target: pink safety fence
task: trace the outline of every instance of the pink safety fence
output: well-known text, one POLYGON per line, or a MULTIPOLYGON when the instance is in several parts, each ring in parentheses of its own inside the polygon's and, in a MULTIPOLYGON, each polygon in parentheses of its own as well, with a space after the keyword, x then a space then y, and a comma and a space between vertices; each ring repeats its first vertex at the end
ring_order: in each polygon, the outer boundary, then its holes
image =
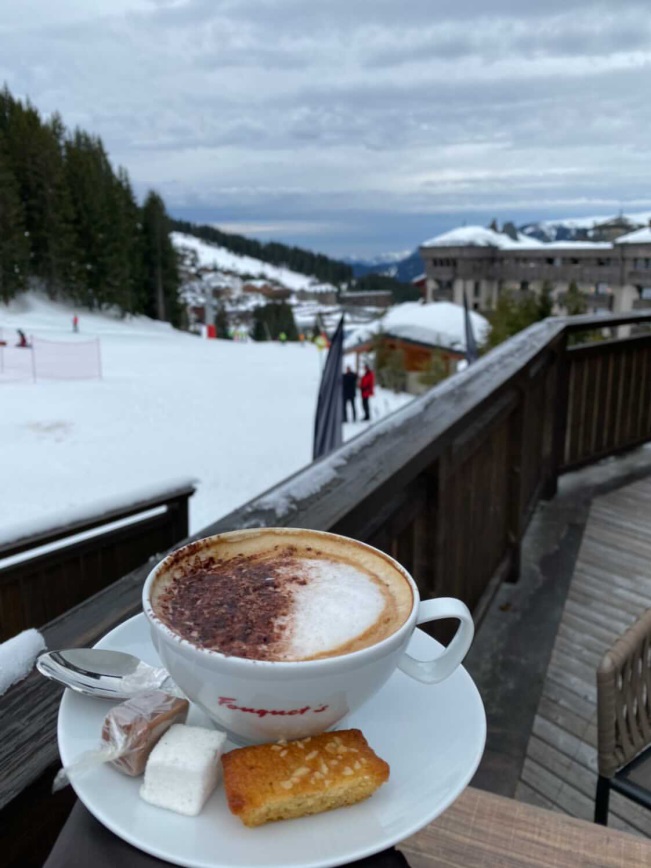
POLYGON ((96 379, 102 377, 100 343, 99 339, 76 341, 52 341, 40 338, 29 338, 29 347, 16 347, 17 340, 14 334, 0 330, 0 382, 11 382, 34 381, 47 379, 60 380, 96 379))

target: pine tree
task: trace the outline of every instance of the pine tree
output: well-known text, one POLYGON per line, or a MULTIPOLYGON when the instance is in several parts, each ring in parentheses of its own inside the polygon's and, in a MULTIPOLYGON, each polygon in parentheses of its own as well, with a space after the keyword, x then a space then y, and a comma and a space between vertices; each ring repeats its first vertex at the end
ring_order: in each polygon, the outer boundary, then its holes
POLYGON ((6 88, 0 96, 0 133, 4 140, 5 151, 16 181, 19 198, 23 205, 25 226, 30 244, 30 275, 40 279, 51 297, 66 294, 75 278, 77 259, 71 223, 71 207, 66 180, 64 158, 64 126, 59 116, 55 115, 47 122, 42 121, 37 111, 28 102, 25 106, 13 99, 6 88))
POLYGON ((142 236, 142 212, 136 201, 126 170, 119 168, 113 182, 111 192, 113 220, 113 242, 115 246, 115 254, 111 276, 112 300, 122 310, 123 314, 133 314, 143 312, 145 305, 143 247, 142 236))
POLYGON ((18 195, 18 188, 7 158, 3 151, 1 134, 0 136, 0 300, 7 302, 19 292, 26 288, 29 265, 29 246, 24 226, 23 208, 18 195))
POLYGON ((142 211, 142 242, 145 296, 145 312, 153 318, 167 320, 176 326, 181 320, 181 308, 178 296, 179 279, 177 254, 169 236, 170 224, 163 200, 157 193, 151 191, 146 198, 142 211))
POLYGON ((538 302, 540 318, 544 319, 552 315, 553 311, 553 301, 552 292, 553 288, 551 282, 548 280, 544 280, 538 302))
POLYGON ((564 301, 564 305, 568 315, 579 315, 585 313, 587 309, 587 302, 577 285, 576 281, 572 281, 569 285, 564 301))
POLYGON ((217 337, 223 339, 230 339, 228 316, 225 307, 223 303, 218 303, 215 320, 216 332, 217 337))
POLYGON ((115 274, 124 262, 120 245, 115 239, 121 228, 116 222, 116 212, 113 191, 116 180, 101 141, 77 129, 65 143, 66 173, 73 214, 73 223, 79 255, 79 272, 78 287, 74 294, 80 302, 91 308, 104 306, 114 302, 115 274))
POLYGON ((488 314, 491 327, 487 343, 487 348, 493 348, 515 334, 531 325, 542 318, 539 302, 532 294, 522 298, 516 298, 512 292, 504 291, 499 295, 495 309, 488 314))
POLYGON ((254 341, 259 342, 264 342, 270 339, 268 327, 261 314, 262 308, 256 308, 253 315, 254 325, 252 335, 254 341))
POLYGON ((282 332, 288 341, 298 341, 298 332, 291 307, 284 302, 271 302, 254 310, 254 322, 253 337, 255 341, 277 340, 282 332))
POLYGON ((449 376, 449 370, 447 362, 439 350, 433 350, 426 366, 417 378, 420 384, 431 387, 441 382, 449 376))
POLYGON ((380 332, 374 340, 373 345, 378 381, 381 385, 397 393, 406 389, 407 376, 404 352, 397 348, 393 349, 388 345, 386 336, 380 332))

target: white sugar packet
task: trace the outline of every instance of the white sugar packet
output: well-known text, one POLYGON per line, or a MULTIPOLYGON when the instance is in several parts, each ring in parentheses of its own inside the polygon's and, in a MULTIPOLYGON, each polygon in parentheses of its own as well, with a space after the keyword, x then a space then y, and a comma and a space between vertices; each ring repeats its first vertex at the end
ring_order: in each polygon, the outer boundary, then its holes
POLYGON ((31 671, 37 656, 47 648, 44 638, 38 630, 32 628, 22 632, 0 644, 0 695, 4 694, 12 685, 26 677, 31 671))

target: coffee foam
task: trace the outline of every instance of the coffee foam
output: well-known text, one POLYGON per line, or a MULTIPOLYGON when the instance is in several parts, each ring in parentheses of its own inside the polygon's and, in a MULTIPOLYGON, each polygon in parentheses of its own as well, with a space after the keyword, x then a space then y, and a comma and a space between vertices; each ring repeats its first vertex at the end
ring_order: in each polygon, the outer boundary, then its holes
MULTIPOLYGON (((413 594, 409 582, 393 560, 379 551, 336 535, 308 531, 284 529, 260 529, 234 532, 198 541, 176 551, 164 561, 150 591, 151 603, 156 614, 176 633, 194 644, 229 654, 263 660, 292 661, 338 656, 372 645, 395 632, 408 618, 413 606, 413 594), (220 576, 225 583, 217 595, 224 607, 237 615, 229 628, 236 639, 229 646, 199 635, 186 620, 170 618, 169 602, 186 580, 193 581, 202 574, 220 576), (247 622, 241 636, 249 635, 249 640, 237 641, 240 622, 247 622), (271 599, 266 587, 269 583, 276 586, 279 594, 271 599), (264 636, 265 646, 257 646, 251 641, 255 635, 264 636), (246 568, 243 583, 241 573, 243 563, 246 568)), ((211 621, 210 606, 202 605, 201 609, 211 621)))
POLYGON ((333 651, 349 644, 373 627, 381 616, 387 604, 387 599, 380 586, 365 572, 348 563, 323 559, 300 559, 300 570, 307 580, 307 585, 298 585, 292 588, 292 606, 287 625, 286 651, 281 655, 288 660, 298 660, 327 655, 333 651))

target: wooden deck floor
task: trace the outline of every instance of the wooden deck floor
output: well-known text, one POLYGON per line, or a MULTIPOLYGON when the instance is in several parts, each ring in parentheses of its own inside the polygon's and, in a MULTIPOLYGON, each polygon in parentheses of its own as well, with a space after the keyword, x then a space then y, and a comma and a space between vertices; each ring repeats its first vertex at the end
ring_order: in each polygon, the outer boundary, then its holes
MULTIPOLYGON (((651 477, 597 498, 593 501, 546 677, 516 794, 518 799, 585 819, 592 819, 597 776, 595 671, 604 652, 644 609, 651 607, 651 477)), ((609 824, 614 828, 651 836, 651 813, 613 792, 609 824)))

